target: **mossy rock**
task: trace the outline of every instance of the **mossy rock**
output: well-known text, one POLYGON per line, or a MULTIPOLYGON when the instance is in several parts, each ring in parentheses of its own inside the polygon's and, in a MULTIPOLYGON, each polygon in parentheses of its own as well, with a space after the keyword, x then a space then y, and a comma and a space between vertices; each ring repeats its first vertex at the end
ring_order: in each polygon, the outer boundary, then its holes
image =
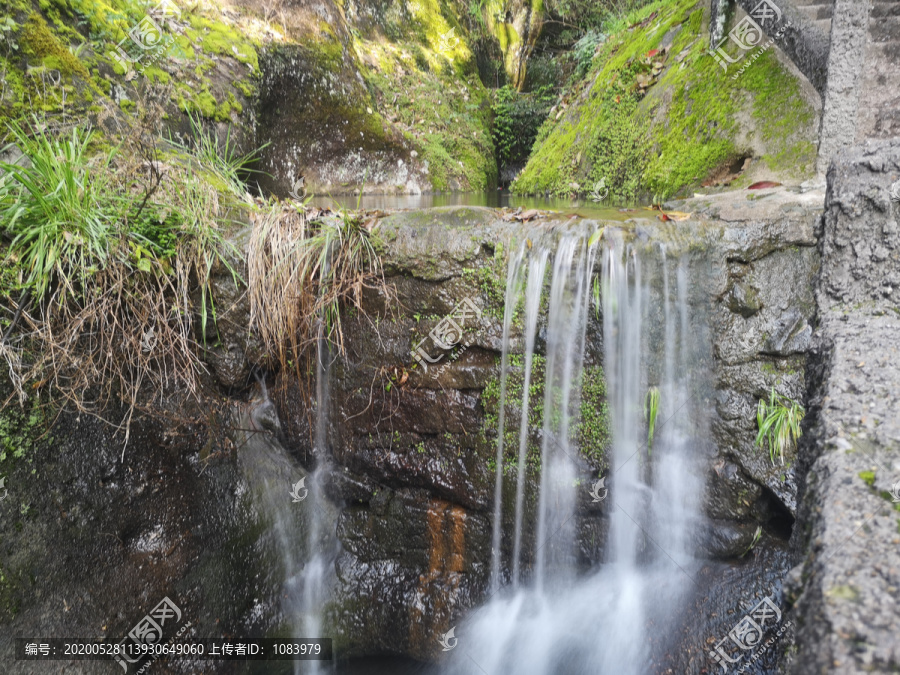
POLYGON ((610 38, 599 51, 585 79, 572 90, 542 128, 528 164, 512 186, 517 193, 569 194, 587 192, 602 179, 613 197, 629 200, 651 197, 662 200, 716 176, 739 170, 745 158, 755 158, 753 172, 774 180, 804 180, 814 172, 818 117, 813 98, 809 96, 808 85, 781 63, 773 49, 759 53, 740 75, 737 64, 725 73, 708 54, 707 3, 683 0, 648 4, 637 17, 637 25, 610 38))

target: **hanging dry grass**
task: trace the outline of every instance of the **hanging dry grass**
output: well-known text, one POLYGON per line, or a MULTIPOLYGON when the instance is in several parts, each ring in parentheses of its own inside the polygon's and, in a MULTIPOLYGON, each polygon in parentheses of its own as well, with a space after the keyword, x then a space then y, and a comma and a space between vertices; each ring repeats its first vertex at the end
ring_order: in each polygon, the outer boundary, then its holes
POLYGON ((304 212, 273 207, 269 212, 255 219, 248 252, 248 281, 251 306, 251 324, 282 369, 298 368, 305 355, 319 337, 325 337, 344 354, 345 346, 341 318, 341 308, 354 306, 364 317, 363 294, 367 289, 374 290, 389 301, 395 297, 393 289, 385 280, 379 257, 372 244, 370 231, 351 213, 343 213, 341 217, 309 222, 304 212))

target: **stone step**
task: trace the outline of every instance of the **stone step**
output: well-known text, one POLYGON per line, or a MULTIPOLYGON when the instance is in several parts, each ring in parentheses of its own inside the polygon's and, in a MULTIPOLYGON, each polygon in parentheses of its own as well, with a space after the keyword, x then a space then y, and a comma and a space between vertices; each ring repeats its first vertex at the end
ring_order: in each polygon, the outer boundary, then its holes
POLYGON ((873 42, 877 43, 894 42, 900 40, 900 14, 896 15, 880 17, 875 20, 870 20, 869 31, 873 42))
POLYGON ((882 0, 874 4, 870 16, 872 18, 880 18, 894 16, 900 16, 900 0, 893 2, 886 2, 882 0))

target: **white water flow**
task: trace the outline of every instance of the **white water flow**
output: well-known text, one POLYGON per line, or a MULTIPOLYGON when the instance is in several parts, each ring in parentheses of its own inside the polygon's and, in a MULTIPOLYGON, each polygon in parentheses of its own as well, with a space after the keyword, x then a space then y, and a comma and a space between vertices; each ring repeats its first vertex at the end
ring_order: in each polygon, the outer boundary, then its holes
MULTIPOLYGON (((525 296, 525 352, 522 401, 519 420, 528 421, 530 412, 530 399, 535 341, 540 301, 549 253, 547 250, 541 250, 529 260, 529 272, 525 296)), ((522 546, 522 530, 524 515, 525 472, 528 443, 528 424, 524 422, 520 424, 517 460, 517 479, 516 490, 512 583, 514 588, 518 588, 520 581, 522 546)), ((495 514, 495 522, 500 523, 500 512, 495 514)))
MULTIPOLYGON (((327 505, 322 483, 322 475, 328 461, 327 428, 328 422, 330 365, 332 360, 328 341, 320 332, 317 342, 316 395, 316 422, 314 446, 315 468, 310 477, 307 526, 307 561, 300 574, 302 590, 301 618, 299 625, 303 632, 296 637, 317 638, 322 637, 322 611, 328 599, 329 580, 328 575, 336 555, 337 541, 332 529, 328 526, 327 505)), ((318 661, 295 661, 295 673, 320 673, 327 667, 318 661)))
MULTIPOLYGON (((524 241, 509 264, 508 269, 506 289, 506 298, 513 300, 505 303, 502 343, 500 398, 506 400, 509 359, 510 332, 513 315, 516 309, 518 289, 521 283, 522 269, 526 248, 524 241)), ((501 528, 502 489, 504 450, 505 406, 501 406, 499 413, 497 451, 496 456, 495 497, 492 539, 491 592, 497 592, 500 582, 501 528)))
MULTIPOLYGON (((671 639, 667 632, 693 585, 692 576, 696 568, 691 543, 698 524, 704 484, 695 458, 706 435, 692 395, 702 377, 697 361, 704 348, 704 331, 697 328, 687 297, 691 277, 686 259, 669 259, 663 246, 653 250, 626 245, 622 232, 607 230, 601 245, 601 264, 596 266, 588 230, 559 235, 553 252, 536 244, 514 265, 528 270, 523 331, 525 396, 522 405, 513 559, 504 561, 495 555, 491 581, 505 577, 500 568, 511 570, 511 584, 495 593, 455 632, 460 640, 443 671, 457 675, 482 671, 495 675, 642 675, 661 672, 657 659, 671 639), (589 568, 579 555, 579 531, 586 518, 598 518, 586 512, 593 480, 574 437, 581 400, 580 383, 584 364, 592 282, 600 274, 604 365, 613 441, 609 452, 608 495, 599 507, 608 523, 604 560, 589 568), (526 470, 528 397, 536 334, 545 337, 544 397, 540 476, 526 470), (647 391, 657 386, 660 394, 652 446, 648 448, 647 391), (543 314, 539 309, 548 255, 553 255, 552 276, 543 314), (521 502, 538 488, 536 517, 526 513, 521 502)), ((508 306, 519 298, 507 296, 508 306)))

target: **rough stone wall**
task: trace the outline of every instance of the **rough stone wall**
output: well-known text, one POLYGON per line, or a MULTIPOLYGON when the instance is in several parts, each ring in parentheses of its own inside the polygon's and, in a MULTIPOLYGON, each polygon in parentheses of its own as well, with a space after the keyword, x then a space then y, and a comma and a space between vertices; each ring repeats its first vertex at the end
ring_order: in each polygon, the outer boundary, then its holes
POLYGON ((858 114, 861 102, 862 80, 866 47, 870 0, 836 0, 832 31, 832 46, 828 61, 828 78, 819 147, 819 172, 824 173, 832 156, 840 148, 852 144, 859 131, 858 114))
POLYGON ((801 505, 792 545, 799 563, 792 571, 785 591, 797 626, 796 646, 789 661, 789 672, 799 675, 897 672, 900 667, 900 567, 896 551, 900 540, 900 371, 897 367, 900 294, 900 141, 874 142, 838 153, 829 171, 827 201, 820 239, 822 266, 816 290, 817 309, 816 328, 808 378, 810 408, 800 449, 801 505))
MULTIPOLYGON (((778 0, 774 3, 782 14, 778 17, 759 22, 760 26, 770 38, 780 34, 784 35, 778 42, 779 48, 789 57, 820 94, 824 97, 827 83, 830 42, 829 35, 799 7, 808 3, 804 0, 778 0)), ((737 0, 738 5, 749 14, 761 4, 761 0, 737 0)), ((714 4, 718 4, 718 0, 713 0, 714 4)))
POLYGON ((888 138, 900 136, 900 0, 873 0, 868 25, 869 38, 865 46, 864 66, 861 73, 861 93, 856 139, 858 143, 868 138, 888 138))

